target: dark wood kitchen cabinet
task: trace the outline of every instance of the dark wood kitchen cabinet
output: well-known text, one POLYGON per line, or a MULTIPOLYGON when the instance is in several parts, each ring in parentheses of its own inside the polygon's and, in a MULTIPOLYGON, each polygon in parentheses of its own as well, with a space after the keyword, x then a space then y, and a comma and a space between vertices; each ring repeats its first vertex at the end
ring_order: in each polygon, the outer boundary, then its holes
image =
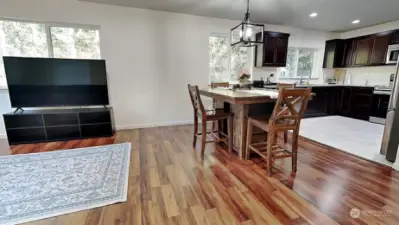
MULTIPOLYGON (((287 54, 288 48, 289 34, 274 32, 264 31, 264 40, 263 45, 259 45, 255 47, 255 67, 286 67, 287 54)), ((256 37, 260 37, 260 33, 258 33, 256 37)))
POLYGON ((342 67, 350 67, 352 64, 353 53, 354 47, 354 39, 349 39, 345 40, 344 58, 344 66, 342 67))
POLYGON ((364 66, 368 65, 369 61, 370 53, 371 53, 372 41, 373 41, 371 37, 366 37, 359 39, 355 40, 354 45, 353 65, 356 66, 364 66))
POLYGON ((399 30, 398 30, 394 32, 392 36, 390 44, 399 44, 399 30))
POLYGON ((339 115, 359 119, 365 120, 369 120, 371 113, 372 106, 373 100, 373 87, 313 87, 312 92, 314 95, 311 101, 308 102, 308 105, 304 115, 305 118, 314 117, 326 116, 331 115, 339 115))
POLYGON ((313 97, 312 95, 312 100, 308 102, 307 108, 304 114, 305 119, 306 118, 312 117, 327 116, 328 114, 328 107, 329 103, 328 99, 329 95, 329 88, 321 87, 313 87, 312 89, 313 97))
POLYGON ((278 42, 276 50, 276 54, 275 63, 277 66, 286 66, 287 57, 288 49, 288 42, 289 36, 283 37, 283 36, 278 38, 278 42))
POLYGON ((386 56, 389 44, 391 39, 391 35, 387 34, 383 35, 377 35, 372 38, 371 54, 370 57, 368 65, 378 65, 385 64, 386 60, 386 56))
POLYGON ((369 120, 371 110, 373 95, 373 87, 341 87, 341 98, 338 115, 354 118, 365 120, 369 120))
POLYGON ((351 117, 364 120, 369 120, 371 109, 373 97, 373 88, 371 87, 352 87, 352 90, 350 102, 350 112, 351 110, 350 117, 351 117))
POLYGON ((350 87, 344 87, 341 89, 340 102, 338 115, 350 117, 351 115, 351 104, 352 88, 350 87))
POLYGON ((339 114, 339 109, 341 101, 341 93, 342 87, 313 87, 312 90, 313 95, 312 100, 308 102, 308 105, 304 115, 305 118, 331 115, 335 115, 339 114))
POLYGON ((392 31, 387 31, 360 37, 356 37, 348 39, 337 39, 326 41, 326 45, 324 59, 323 68, 342 68, 351 67, 368 66, 387 65, 386 62, 387 52, 390 45, 399 44, 399 30, 390 30, 392 31))
POLYGON ((339 68, 344 66, 345 41, 340 39, 334 39, 336 40, 331 40, 326 42, 325 53, 324 55, 323 68, 339 68))
POLYGON ((378 118, 386 118, 387 112, 388 112, 388 108, 390 97, 390 95, 373 95, 373 97, 371 109, 371 114, 370 116, 378 118))

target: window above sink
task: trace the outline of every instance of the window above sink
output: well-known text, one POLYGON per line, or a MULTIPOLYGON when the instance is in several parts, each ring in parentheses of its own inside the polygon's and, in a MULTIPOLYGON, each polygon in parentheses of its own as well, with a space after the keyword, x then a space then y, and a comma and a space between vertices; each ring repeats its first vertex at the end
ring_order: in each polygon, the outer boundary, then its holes
POLYGON ((300 79, 301 77, 306 80, 309 79, 317 79, 318 74, 315 72, 318 50, 319 49, 303 48, 289 47, 287 57, 287 64, 285 68, 280 68, 279 74, 281 79, 300 79))

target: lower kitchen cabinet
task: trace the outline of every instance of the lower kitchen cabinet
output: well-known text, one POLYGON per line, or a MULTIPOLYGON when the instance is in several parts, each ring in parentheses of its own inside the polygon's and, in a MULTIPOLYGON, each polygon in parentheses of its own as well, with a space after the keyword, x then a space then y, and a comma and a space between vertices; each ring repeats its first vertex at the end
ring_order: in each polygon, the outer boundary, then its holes
POLYGON ((338 115, 355 118, 357 119, 368 120, 371 114, 372 105, 373 101, 373 87, 313 87, 312 92, 314 95, 311 101, 309 101, 307 109, 304 114, 304 118, 325 116, 332 115, 338 115))
POLYGON ((390 101, 390 95, 373 95, 373 99, 371 109, 371 114, 370 116, 372 117, 385 119, 388 111, 389 99, 390 101))
POLYGON ((304 116, 305 118, 331 115, 335 115, 339 113, 339 109, 341 102, 341 87, 313 87, 312 90, 313 95, 312 100, 308 102, 307 110, 305 112, 304 116))
POLYGON ((369 120, 371 109, 373 97, 373 88, 365 87, 352 87, 352 92, 350 105, 351 109, 351 112, 350 117, 351 117, 364 120, 369 120))
POLYGON ((350 87, 342 87, 341 90, 340 97, 339 95, 340 101, 340 102, 338 110, 338 115, 347 116, 351 116, 351 96, 352 88, 350 87))
POLYGON ((328 112, 328 96, 329 98, 328 92, 330 91, 329 88, 319 87, 313 87, 312 90, 313 95, 311 100, 308 102, 307 109, 305 112, 304 117, 314 117, 325 116, 329 115, 328 112))

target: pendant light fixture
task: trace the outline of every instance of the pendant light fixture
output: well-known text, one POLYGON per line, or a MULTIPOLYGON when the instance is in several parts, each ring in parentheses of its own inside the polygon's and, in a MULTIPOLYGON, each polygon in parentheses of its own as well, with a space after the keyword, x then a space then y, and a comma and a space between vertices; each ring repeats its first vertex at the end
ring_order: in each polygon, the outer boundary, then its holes
POLYGON ((246 12, 244 20, 237 26, 231 29, 231 46, 248 47, 252 47, 263 43, 263 38, 264 26, 263 24, 259 24, 253 23, 250 16, 249 7, 249 0, 247 0, 247 12, 246 12))

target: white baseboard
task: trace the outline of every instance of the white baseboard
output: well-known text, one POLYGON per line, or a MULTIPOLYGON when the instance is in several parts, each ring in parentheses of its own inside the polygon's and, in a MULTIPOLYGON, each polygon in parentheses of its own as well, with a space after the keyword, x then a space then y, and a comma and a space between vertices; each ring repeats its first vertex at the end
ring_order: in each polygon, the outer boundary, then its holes
POLYGON ((7 139, 7 135, 5 134, 0 134, 0 139, 7 139))
POLYGON ((392 166, 392 168, 396 170, 397 171, 399 171, 399 164, 394 163, 392 166))
POLYGON ((116 126, 116 130, 126 130, 131 129, 146 128, 157 127, 168 126, 185 125, 189 124, 193 124, 193 121, 177 121, 175 122, 167 122, 163 123, 147 124, 130 125, 122 126, 116 126))

